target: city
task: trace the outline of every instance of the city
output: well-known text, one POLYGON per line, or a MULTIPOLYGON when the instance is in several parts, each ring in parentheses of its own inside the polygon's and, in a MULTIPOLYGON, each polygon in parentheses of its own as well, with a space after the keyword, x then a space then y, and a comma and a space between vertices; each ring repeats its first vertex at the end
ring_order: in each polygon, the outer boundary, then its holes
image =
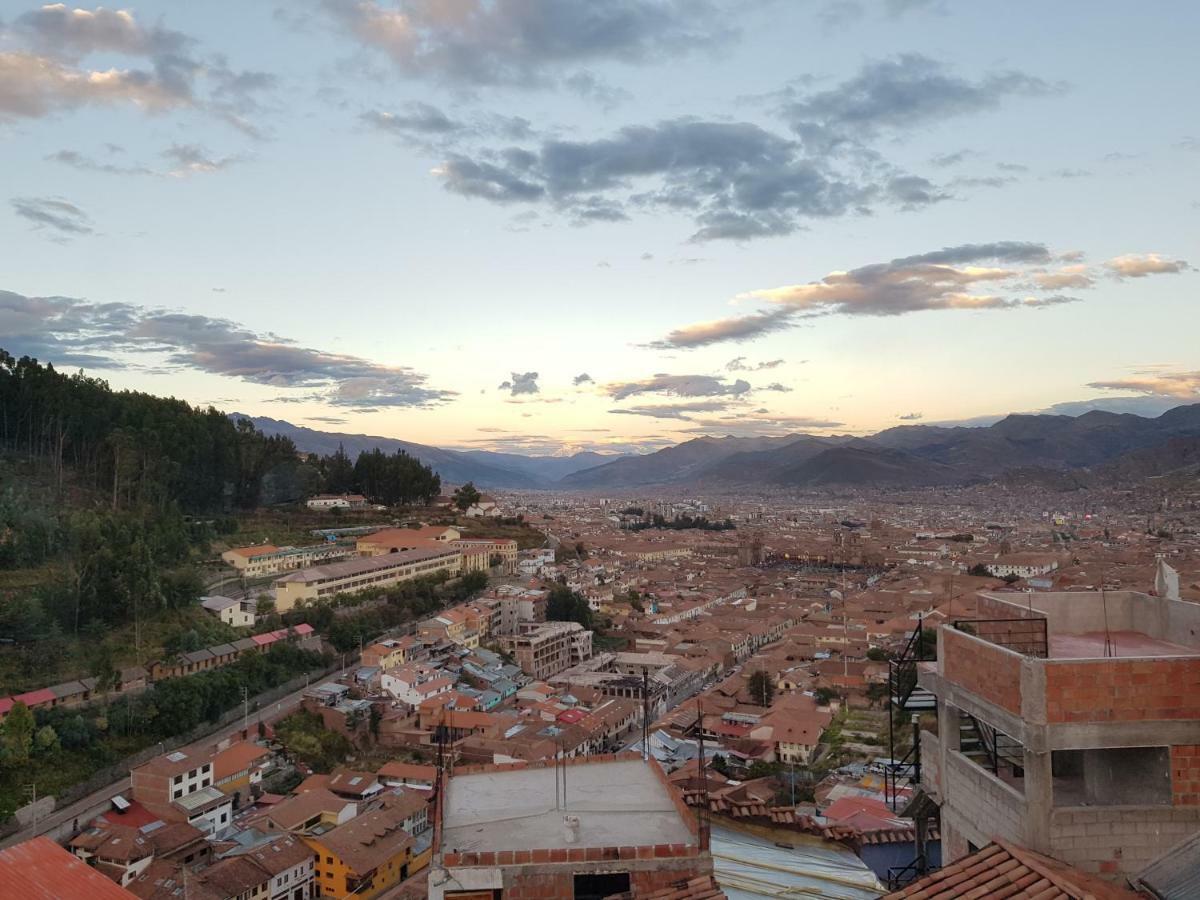
POLYGON ((810 897, 838 900, 1189 900, 1200 896, 1200 385, 1195 92, 1200 6, 1172 1, 1146 12, 1104 3, 953 4, 947 0, 322 0, 260 4, 135 0, 115 6, 0 0, 0 587, 0 900, 757 900, 810 897))

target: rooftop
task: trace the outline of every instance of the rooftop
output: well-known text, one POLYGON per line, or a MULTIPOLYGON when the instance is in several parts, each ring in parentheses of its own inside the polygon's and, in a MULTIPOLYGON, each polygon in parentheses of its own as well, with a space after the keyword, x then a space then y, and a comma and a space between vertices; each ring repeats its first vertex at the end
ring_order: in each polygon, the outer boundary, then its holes
POLYGON ((458 551, 452 548, 402 551, 374 557, 361 557, 322 566, 307 568, 281 577, 276 583, 302 583, 343 578, 412 563, 457 555, 458 551))
POLYGON ((447 851, 560 849, 569 847, 638 846, 694 843, 692 833, 665 784, 649 764, 636 758, 567 765, 566 770, 566 804, 556 803, 554 766, 493 770, 452 776, 447 790, 442 845, 447 851), (570 842, 564 820, 567 815, 579 817, 578 840, 570 842))

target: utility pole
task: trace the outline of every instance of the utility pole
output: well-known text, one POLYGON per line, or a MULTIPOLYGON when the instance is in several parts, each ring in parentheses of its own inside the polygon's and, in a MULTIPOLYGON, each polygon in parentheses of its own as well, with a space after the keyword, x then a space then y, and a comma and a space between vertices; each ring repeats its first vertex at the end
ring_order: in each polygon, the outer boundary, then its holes
POLYGON ((248 687, 244 686, 242 688, 244 712, 243 721, 243 739, 248 739, 249 735, 248 730, 248 687))
POLYGON ((26 786, 26 790, 31 792, 32 822, 32 826, 36 828, 37 820, 37 800, 36 783, 34 783, 26 786))

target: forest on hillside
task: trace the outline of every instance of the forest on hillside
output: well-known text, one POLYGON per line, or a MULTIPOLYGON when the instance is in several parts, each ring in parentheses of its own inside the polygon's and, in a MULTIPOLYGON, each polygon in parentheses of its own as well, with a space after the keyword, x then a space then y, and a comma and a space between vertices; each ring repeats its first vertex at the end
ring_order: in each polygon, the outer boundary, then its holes
POLYGON ((77 638, 128 624, 137 625, 195 604, 205 587, 195 562, 208 555, 211 541, 237 533, 240 516, 255 508, 296 502, 314 493, 356 491, 387 505, 427 501, 440 492, 440 479, 426 466, 403 454, 364 453, 353 462, 342 451, 324 458, 299 456, 289 438, 262 434, 246 418, 235 421, 215 408, 200 409, 178 399, 113 389, 103 380, 80 373, 66 374, 28 357, 16 358, 0 348, 0 641, 13 645, 25 675, 31 675, 59 651, 62 636, 77 638))

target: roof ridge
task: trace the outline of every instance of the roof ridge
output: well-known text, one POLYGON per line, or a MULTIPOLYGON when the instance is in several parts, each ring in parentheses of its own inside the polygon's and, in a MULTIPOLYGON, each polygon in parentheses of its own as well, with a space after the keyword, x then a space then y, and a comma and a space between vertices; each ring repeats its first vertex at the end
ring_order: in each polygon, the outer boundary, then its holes
POLYGON ((1096 896, 1092 891, 1064 877, 1064 873, 1057 872, 1042 861, 1043 857, 1035 851, 1020 847, 998 838, 993 838, 993 842, 1001 847, 1015 859, 1037 872, 1056 886, 1080 900, 1089 900, 1096 896))

